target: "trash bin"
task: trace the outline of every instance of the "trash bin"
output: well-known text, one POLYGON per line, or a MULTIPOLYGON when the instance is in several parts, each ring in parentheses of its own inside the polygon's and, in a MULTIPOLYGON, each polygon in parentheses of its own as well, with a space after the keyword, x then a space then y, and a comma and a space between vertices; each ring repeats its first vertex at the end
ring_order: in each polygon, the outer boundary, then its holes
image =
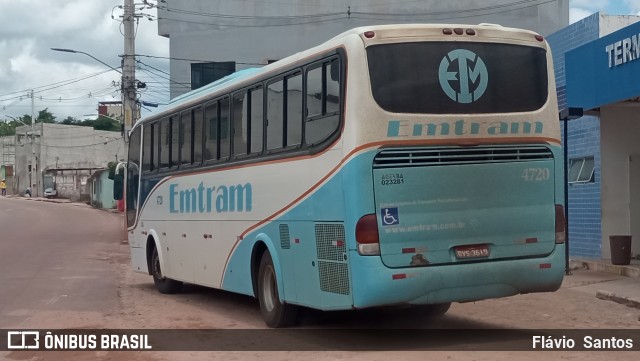
POLYGON ((610 235, 611 260, 612 264, 617 265, 629 265, 631 257, 631 243, 632 237, 629 235, 610 235))

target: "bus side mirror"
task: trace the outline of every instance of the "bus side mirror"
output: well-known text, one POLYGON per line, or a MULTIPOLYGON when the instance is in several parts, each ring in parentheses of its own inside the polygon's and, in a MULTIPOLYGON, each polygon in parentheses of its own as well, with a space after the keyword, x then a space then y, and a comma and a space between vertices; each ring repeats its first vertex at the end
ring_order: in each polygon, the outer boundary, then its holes
POLYGON ((120 174, 116 174, 114 175, 114 179, 113 194, 114 200, 122 200, 123 198, 124 182, 124 175, 120 174))

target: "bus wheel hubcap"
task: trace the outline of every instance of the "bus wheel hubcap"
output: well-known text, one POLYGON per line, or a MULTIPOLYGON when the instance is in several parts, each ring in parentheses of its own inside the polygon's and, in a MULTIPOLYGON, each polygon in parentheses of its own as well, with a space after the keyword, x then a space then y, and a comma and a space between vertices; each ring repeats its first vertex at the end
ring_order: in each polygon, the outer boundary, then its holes
POLYGON ((269 313, 274 309, 275 305, 275 276, 272 268, 268 267, 264 275, 263 282, 263 299, 265 308, 269 313))

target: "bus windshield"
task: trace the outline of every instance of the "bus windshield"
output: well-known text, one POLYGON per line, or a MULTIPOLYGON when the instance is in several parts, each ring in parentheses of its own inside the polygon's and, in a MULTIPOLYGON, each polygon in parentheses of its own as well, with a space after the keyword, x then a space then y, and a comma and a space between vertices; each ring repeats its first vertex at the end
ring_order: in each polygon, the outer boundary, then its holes
POLYGON ((376 45, 368 46, 367 53, 372 91, 375 101, 386 111, 400 113, 456 114, 524 112, 538 110, 546 103, 548 96, 548 82, 546 52, 544 48, 498 43, 466 42, 411 42, 376 45))

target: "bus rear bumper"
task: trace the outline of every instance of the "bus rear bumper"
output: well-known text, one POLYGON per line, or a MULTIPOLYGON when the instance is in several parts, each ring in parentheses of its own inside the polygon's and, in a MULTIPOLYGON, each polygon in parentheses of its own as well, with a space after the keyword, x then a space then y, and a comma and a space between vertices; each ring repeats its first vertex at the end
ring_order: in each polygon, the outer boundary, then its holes
POLYGON ((452 302, 464 302, 503 297, 526 293, 555 291, 561 286, 565 270, 565 244, 558 244, 550 255, 545 257, 449 265, 408 268, 389 268, 384 265, 379 257, 362 257, 353 252, 351 256, 352 266, 352 285, 354 308, 360 308, 398 304, 432 304, 452 302))

